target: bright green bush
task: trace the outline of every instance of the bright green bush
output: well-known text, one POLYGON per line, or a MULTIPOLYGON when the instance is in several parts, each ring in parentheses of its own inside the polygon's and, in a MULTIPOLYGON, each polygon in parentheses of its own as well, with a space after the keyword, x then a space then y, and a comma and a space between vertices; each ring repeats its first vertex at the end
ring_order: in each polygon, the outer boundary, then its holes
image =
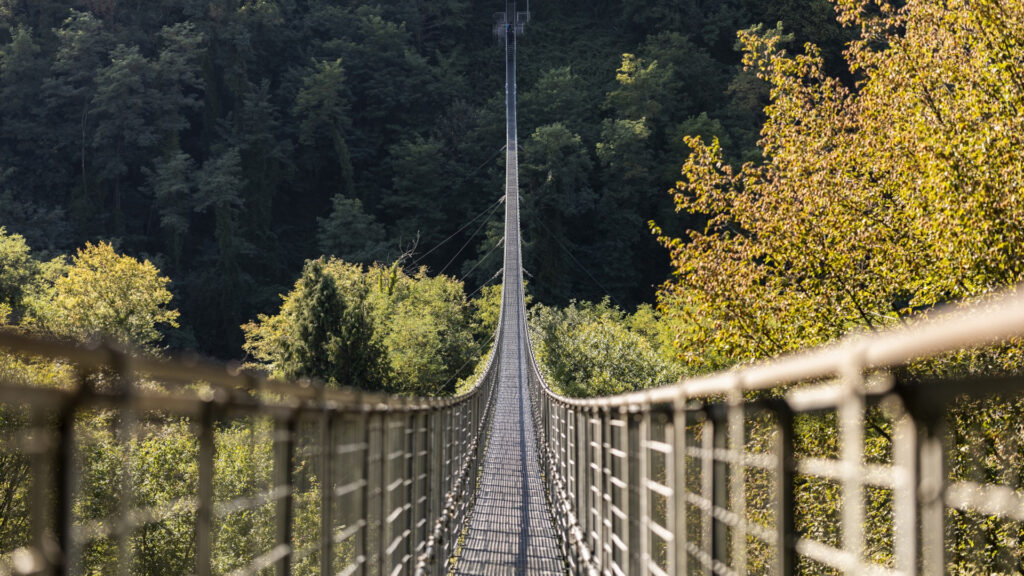
POLYGON ((621 393, 670 383, 678 379, 679 369, 659 351, 658 327, 636 321, 606 301, 600 303, 574 302, 562 309, 537 305, 530 311, 530 321, 532 340, 537 358, 551 385, 563 394, 580 397, 598 396, 621 393))

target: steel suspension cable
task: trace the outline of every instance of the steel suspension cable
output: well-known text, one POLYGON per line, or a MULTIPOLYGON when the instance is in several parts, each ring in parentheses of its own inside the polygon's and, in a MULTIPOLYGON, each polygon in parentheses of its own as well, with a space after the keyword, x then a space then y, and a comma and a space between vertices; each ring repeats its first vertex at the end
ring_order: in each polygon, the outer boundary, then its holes
POLYGON ((466 241, 438 273, 439 275, 444 273, 447 269, 476 237, 483 228, 485 226, 490 222, 490 219, 500 204, 494 203, 488 215, 481 222, 466 241))
POLYGON ((501 239, 480 259, 460 278, 460 281, 464 282, 475 269, 481 264, 499 247, 503 245, 505 239, 501 239))
POLYGON ((414 265, 418 264, 425 258, 453 239, 460 233, 470 226, 480 218, 497 207, 505 199, 503 195, 493 203, 489 205, 475 216, 446 238, 437 244, 431 249, 413 261, 414 265))

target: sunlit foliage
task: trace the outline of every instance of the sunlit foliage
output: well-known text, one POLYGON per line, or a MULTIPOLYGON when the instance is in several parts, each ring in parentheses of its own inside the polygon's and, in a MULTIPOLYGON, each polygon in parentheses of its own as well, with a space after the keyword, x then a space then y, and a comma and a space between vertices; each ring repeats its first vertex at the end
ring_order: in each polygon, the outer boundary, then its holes
MULTIPOLYGON (((1024 237, 1024 25, 1024 1, 957 0, 952 2, 864 0, 837 0, 839 19, 860 33, 846 51, 849 79, 830 75, 820 49, 810 44, 794 55, 783 48, 779 29, 741 32, 745 65, 770 86, 771 98, 759 144, 764 157, 738 167, 731 164, 716 138, 687 138, 690 153, 673 194, 676 211, 705 218, 707 224, 678 237, 651 226, 671 255, 675 276, 659 293, 660 310, 676 320, 676 348, 691 370, 708 371, 832 341, 852 332, 881 330, 915 322, 943 303, 984 300, 987 293, 1016 286, 1024 277, 1021 248, 1024 237)), ((1021 488, 1019 471, 1024 458, 1018 431, 1022 404, 1020 398, 957 398, 945 409, 948 478, 1021 488)), ((955 574, 1004 574, 1020 569, 1020 525, 985 513, 948 510, 946 521, 947 572, 955 574)), ((1023 366, 1019 346, 1010 345, 977 352, 962 352, 911 365, 896 376, 911 383, 922 376, 1019 371, 1023 366)), ((824 542, 839 542, 835 526, 843 494, 836 483, 797 477, 797 529, 824 542)), ((866 502, 865 553, 876 563, 892 565, 892 491, 871 488, 866 502)), ((795 422, 797 458, 831 458, 837 454, 839 437, 834 412, 800 415, 795 422)), ((893 427, 882 411, 869 410, 865 419, 865 450, 868 461, 892 463, 893 427)), ((799 573, 822 573, 819 567, 804 559, 799 573)), ((764 443, 770 436, 752 434, 752 443, 764 443)), ((747 500, 757 502, 764 494, 752 493, 747 500)))
POLYGON ((173 297, 168 289, 169 278, 161 276, 159 270, 149 261, 141 262, 129 256, 117 254, 111 245, 106 243, 88 244, 73 256, 60 276, 33 298, 30 307, 28 325, 51 335, 81 340, 97 337, 104 337, 124 346, 155 350, 162 336, 160 330, 162 326, 177 327, 178 311, 167 307, 173 297))
POLYGON ((429 276, 424 269, 408 274, 397 261, 393 266, 352 264, 332 257, 307 262, 306 270, 275 315, 264 315, 242 327, 246 335, 246 347, 255 365, 280 378, 313 377, 331 384, 422 395, 442 395, 454 393, 457 380, 471 373, 477 360, 486 353, 492 330, 493 314, 471 306, 460 282, 446 276, 429 276))
POLYGON ((688 321, 690 329, 679 337, 679 350, 689 363, 708 369, 826 342, 855 330, 876 330, 897 325, 937 304, 975 296, 1020 282, 1024 266, 1020 251, 1024 238, 1024 145, 1023 34, 1024 3, 1018 2, 909 2, 899 9, 896 4, 843 1, 837 5, 843 22, 861 28, 861 36, 848 50, 847 59, 858 80, 854 87, 826 73, 820 51, 811 44, 795 55, 781 48, 777 30, 743 32, 744 64, 772 87, 760 144, 765 159, 735 168, 726 163, 717 140, 687 139, 692 151, 673 196, 677 212, 706 215, 707 226, 678 239, 653 228, 672 255, 675 278, 660 291, 661 308, 688 321))
POLYGON ((549 382, 558 392, 569 396, 584 397, 611 395, 671 383, 679 377, 678 368, 659 351, 659 329, 648 309, 643 314, 642 328, 623 312, 606 300, 598 304, 573 302, 567 307, 559 309, 537 305, 530 313, 531 336, 537 357, 549 382))

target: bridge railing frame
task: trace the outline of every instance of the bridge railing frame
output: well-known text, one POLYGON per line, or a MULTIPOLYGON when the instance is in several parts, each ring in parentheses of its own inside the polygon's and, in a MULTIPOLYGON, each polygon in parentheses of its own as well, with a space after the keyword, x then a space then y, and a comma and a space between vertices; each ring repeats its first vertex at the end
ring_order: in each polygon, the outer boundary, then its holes
POLYGON ((117 573, 129 574, 132 554, 130 539, 135 528, 183 514, 194 515, 195 575, 212 574, 214 520, 221 515, 273 505, 274 547, 262 551, 232 575, 264 573, 268 569, 281 576, 293 573, 293 562, 318 552, 320 573, 383 575, 400 568, 402 573, 447 574, 475 496, 475 479, 482 460, 496 387, 500 333, 484 373, 468 393, 450 398, 399 397, 345 388, 327 388, 314 381, 284 382, 196 360, 166 360, 131 354, 105 344, 86 347, 40 339, 11 331, 0 331, 0 355, 69 366, 77 376, 70 388, 54 388, 0 378, 0 406, 28 412, 27 428, 5 431, 7 440, 0 439, 0 453, 19 453, 28 459, 31 478, 29 505, 30 542, 16 550, 0 550, 0 574, 76 574, 81 570, 78 554, 90 538, 107 537, 117 540, 117 573), (189 419, 198 445, 198 492, 161 510, 133 508, 131 481, 122 483, 118 513, 103 519, 76 520, 72 509, 77 495, 76 419, 84 410, 103 409, 115 412, 121 445, 137 437, 136 418, 150 411, 189 419), (247 417, 272 420, 273 485, 267 491, 229 502, 216 502, 213 487, 217 423, 247 417), (320 539, 298 550, 293 545, 295 457, 300 453, 318 460, 320 491, 320 539), (309 446, 298 445, 297 423, 304 418, 320 423, 319 441, 309 446), (345 527, 331 516, 343 496, 364 502, 345 527), (342 542, 352 550, 349 566, 336 566, 335 546, 342 542), (356 473, 339 467, 353 463, 358 470, 355 480, 339 486, 337 476, 356 473), (336 440, 342 428, 359 437, 344 443, 336 440), (98 373, 107 384, 98 389, 93 384, 98 373))
POLYGON ((798 562, 811 562, 845 574, 938 575, 946 573, 945 513, 952 509, 1024 522, 1024 492, 1009 486, 949 481, 946 467, 944 412, 959 395, 1020 394, 1024 389, 1022 378, 980 378, 924 382, 896 375, 908 364, 958 351, 1005 343, 1024 335, 1024 295, 1009 292, 968 308, 951 309, 902 330, 849 337, 836 345, 667 386, 610 397, 583 399, 562 397, 548 386, 535 361, 530 384, 538 442, 552 511, 572 573, 592 575, 745 574, 749 541, 758 541, 767 554, 767 574, 798 574, 798 562), (824 542, 797 531, 794 480, 797 475, 838 484, 842 510, 839 542, 824 542), (892 492, 891 561, 878 564, 865 555, 865 491, 874 486, 892 492), (796 458, 793 423, 796 416, 834 412, 840 448, 836 458, 796 458), (865 409, 882 405, 893 425, 892 462, 879 464, 864 458, 865 409), (771 476, 773 521, 768 527, 746 515, 745 476, 755 470, 771 476), (759 413, 770 415, 774 432, 772 450, 758 453, 748 447, 747 419, 759 413))

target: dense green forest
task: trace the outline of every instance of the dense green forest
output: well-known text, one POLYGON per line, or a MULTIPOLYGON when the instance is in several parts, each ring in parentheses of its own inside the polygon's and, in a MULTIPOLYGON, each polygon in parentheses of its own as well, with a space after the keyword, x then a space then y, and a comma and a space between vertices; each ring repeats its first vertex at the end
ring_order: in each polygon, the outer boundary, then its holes
MULTIPOLYGON (((177 327, 163 326, 167 346, 237 358, 244 335, 239 326, 275 309, 308 260, 326 253, 353 263, 390 262, 407 253, 406 267, 465 278, 471 292, 499 270, 500 211, 492 208, 501 194, 502 48, 491 37, 492 14, 502 6, 485 2, 396 0, 368 3, 345 0, 36 0, 0 2, 0 226, 24 237, 40 261, 72 252, 86 242, 108 241, 120 252, 151 260, 167 277, 181 315, 177 327)), ((563 306, 572 297, 594 300, 609 296, 627 309, 651 300, 669 270, 664 251, 645 230, 649 218, 683 231, 666 195, 687 152, 683 135, 716 135, 735 161, 759 157, 755 144, 767 96, 766 84, 741 68, 735 32, 761 22, 772 28, 780 19, 798 42, 815 41, 831 56, 839 55, 845 37, 827 0, 602 1, 536 2, 521 52, 521 126, 526 264, 539 302, 563 306)))

